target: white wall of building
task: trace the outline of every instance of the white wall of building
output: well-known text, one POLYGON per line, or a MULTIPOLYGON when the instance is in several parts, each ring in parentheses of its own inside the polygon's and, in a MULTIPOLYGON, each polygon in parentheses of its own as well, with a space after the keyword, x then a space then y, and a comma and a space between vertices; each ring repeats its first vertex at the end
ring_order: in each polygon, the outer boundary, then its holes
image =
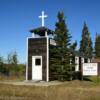
POLYGON ((75 71, 79 71, 79 57, 77 56, 75 56, 75 71))

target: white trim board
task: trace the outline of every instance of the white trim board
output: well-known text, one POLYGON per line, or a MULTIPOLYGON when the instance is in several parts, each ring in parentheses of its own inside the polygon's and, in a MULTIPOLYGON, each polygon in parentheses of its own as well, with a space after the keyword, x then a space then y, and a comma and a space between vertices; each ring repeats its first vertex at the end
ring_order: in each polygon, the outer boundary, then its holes
POLYGON ((28 39, 27 37, 26 49, 26 82, 28 79, 28 39))
POLYGON ((48 83, 49 79, 49 40, 48 36, 46 36, 47 38, 47 77, 46 75, 47 78, 46 80, 48 83))

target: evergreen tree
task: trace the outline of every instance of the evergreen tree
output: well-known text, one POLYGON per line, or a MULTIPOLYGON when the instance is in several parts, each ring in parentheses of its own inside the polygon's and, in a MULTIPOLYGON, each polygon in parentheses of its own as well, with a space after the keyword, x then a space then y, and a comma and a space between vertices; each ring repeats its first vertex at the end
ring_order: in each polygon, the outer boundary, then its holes
POLYGON ((84 56, 85 56, 89 58, 92 58, 93 51, 92 42, 89 31, 88 32, 88 28, 85 22, 83 27, 82 34, 82 38, 80 42, 80 49, 79 49, 82 54, 83 52, 84 56))
POLYGON ((96 35, 95 44, 95 54, 96 58, 100 58, 100 34, 98 35, 96 35))
POLYGON ((69 31, 65 22, 65 20, 64 13, 62 12, 58 12, 58 16, 56 17, 58 17, 58 21, 55 26, 56 26, 54 34, 54 39, 56 43, 56 46, 52 47, 52 49, 50 51, 51 55, 50 53, 51 57, 50 55, 50 63, 51 71, 58 75, 58 77, 57 75, 58 79, 63 80, 68 79, 69 75, 70 77, 71 72, 72 68, 71 70, 70 61, 70 51, 69 49, 70 45, 70 41, 71 35, 70 37, 69 31))

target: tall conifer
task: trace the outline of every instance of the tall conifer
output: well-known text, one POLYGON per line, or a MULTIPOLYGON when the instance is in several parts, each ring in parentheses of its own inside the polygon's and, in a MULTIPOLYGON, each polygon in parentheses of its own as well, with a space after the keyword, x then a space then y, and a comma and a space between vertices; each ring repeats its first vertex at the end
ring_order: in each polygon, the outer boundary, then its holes
POLYGON ((88 28, 85 22, 83 27, 82 34, 82 38, 80 42, 80 49, 79 49, 81 53, 85 54, 83 55, 89 58, 92 58, 93 51, 92 42, 88 28))
POLYGON ((57 15, 58 20, 59 21, 57 21, 55 26, 56 26, 54 34, 54 39, 56 43, 56 47, 54 47, 51 51, 51 56, 52 54, 51 60, 52 58, 52 63, 51 66, 54 66, 52 68, 57 71, 55 73, 59 76, 57 77, 61 80, 68 79, 68 78, 71 73, 71 69, 72 71, 70 64, 70 51, 69 49, 70 45, 70 41, 71 37, 69 31, 65 22, 65 20, 64 13, 62 12, 58 12, 58 17, 57 15))
POLYGON ((95 52, 96 58, 100 58, 100 34, 98 35, 97 33, 95 41, 95 52))

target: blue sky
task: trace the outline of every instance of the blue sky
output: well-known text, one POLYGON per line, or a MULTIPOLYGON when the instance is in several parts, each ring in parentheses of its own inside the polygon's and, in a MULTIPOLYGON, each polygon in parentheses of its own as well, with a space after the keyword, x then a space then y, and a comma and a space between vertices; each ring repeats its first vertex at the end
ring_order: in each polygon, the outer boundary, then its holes
POLYGON ((29 36, 31 36, 31 32, 30 34, 29 30, 41 26, 41 20, 37 18, 40 14, 41 16, 41 12, 43 9, 48 16, 48 17, 45 21, 45 25, 49 28, 54 30, 55 26, 55 22, 57 21, 56 15, 57 16, 58 11, 62 10, 63 11, 64 11, 66 18, 66 22, 68 26, 70 32, 72 36, 72 42, 76 40, 77 40, 79 46, 79 42, 81 38, 83 24, 85 20, 89 28, 89 33, 90 31, 91 35, 93 42, 94 42, 96 32, 100 33, 100 0, 0 0, 0 56, 2 56, 6 58, 7 54, 12 51, 16 51, 18 53, 19 61, 25 63, 26 55, 26 38, 29 36))

